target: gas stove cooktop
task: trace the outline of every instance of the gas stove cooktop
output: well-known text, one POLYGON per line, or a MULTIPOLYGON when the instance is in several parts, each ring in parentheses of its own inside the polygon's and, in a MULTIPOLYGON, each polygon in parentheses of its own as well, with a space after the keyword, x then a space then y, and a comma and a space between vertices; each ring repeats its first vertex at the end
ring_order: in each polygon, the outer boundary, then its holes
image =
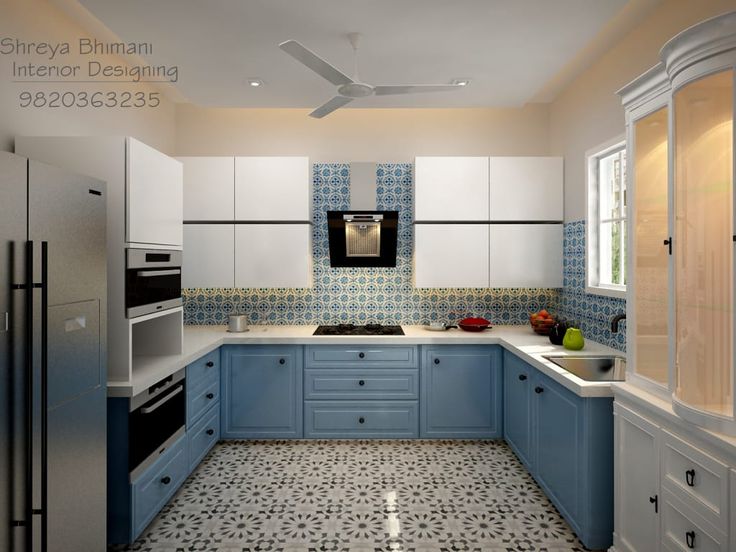
POLYGON ((405 335, 400 325, 393 325, 369 324, 364 325, 344 324, 336 325, 320 325, 312 335, 338 335, 359 336, 382 335, 405 335))

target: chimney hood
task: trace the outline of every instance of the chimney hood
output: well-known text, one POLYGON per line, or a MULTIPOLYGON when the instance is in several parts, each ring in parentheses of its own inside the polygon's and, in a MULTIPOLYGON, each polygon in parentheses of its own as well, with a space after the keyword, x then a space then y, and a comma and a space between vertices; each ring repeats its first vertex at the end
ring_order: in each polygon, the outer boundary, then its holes
POLYGON ((376 163, 351 163, 350 172, 350 191, 351 203, 349 211, 327 211, 330 263, 332 267, 396 267, 398 211, 376 211, 376 163))

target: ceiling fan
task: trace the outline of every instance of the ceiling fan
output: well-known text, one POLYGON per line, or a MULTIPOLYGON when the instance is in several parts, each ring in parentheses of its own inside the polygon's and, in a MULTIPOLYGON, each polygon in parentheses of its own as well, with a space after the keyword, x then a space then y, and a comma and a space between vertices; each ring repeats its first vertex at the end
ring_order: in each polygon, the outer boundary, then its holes
POLYGON ((353 78, 349 77, 313 52, 298 42, 293 40, 284 41, 278 46, 284 51, 331 83, 337 86, 337 95, 313 111, 309 115, 315 118, 321 118, 356 99, 373 95, 386 95, 409 94, 417 92, 433 92, 454 90, 462 88, 465 84, 417 85, 384 85, 374 86, 361 82, 358 75, 357 58, 358 46, 362 35, 358 33, 349 33, 347 36, 354 50, 355 65, 353 78))

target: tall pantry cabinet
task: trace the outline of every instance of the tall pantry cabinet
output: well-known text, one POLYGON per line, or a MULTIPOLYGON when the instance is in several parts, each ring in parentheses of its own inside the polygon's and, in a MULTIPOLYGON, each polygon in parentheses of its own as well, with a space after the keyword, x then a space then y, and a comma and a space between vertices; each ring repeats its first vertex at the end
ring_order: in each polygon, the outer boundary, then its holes
POLYGON ((728 497, 736 494, 736 417, 734 410, 734 268, 734 123, 736 63, 736 11, 692 26, 666 43, 661 52, 661 63, 619 91, 626 109, 629 206, 629 280, 627 304, 627 383, 614 385, 616 505, 614 547, 617 552, 672 550, 732 550, 736 540, 736 504, 728 497))

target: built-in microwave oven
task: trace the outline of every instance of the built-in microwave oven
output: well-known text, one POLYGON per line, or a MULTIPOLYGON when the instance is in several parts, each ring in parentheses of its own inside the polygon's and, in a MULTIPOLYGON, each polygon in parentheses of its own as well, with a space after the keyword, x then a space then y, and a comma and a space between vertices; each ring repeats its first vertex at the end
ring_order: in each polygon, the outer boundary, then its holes
POLYGON ((126 252, 126 318, 133 318, 147 314, 172 308, 182 305, 181 286, 181 274, 182 252, 175 250, 158 250, 136 249, 128 248, 126 252))

